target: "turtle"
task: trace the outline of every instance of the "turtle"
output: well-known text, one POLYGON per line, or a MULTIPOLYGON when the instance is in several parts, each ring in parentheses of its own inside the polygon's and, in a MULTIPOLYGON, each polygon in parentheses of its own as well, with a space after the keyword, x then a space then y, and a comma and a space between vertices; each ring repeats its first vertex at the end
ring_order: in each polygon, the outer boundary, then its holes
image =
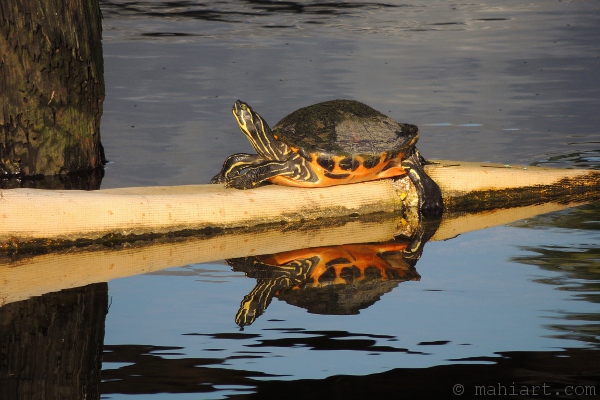
POLYGON ((240 128, 258 154, 233 154, 226 159, 220 172, 212 178, 211 183, 225 183, 228 188, 251 189, 267 181, 282 185, 300 187, 322 187, 396 177, 407 174, 417 190, 420 210, 439 215, 442 208, 442 196, 438 186, 425 172, 422 166, 426 163, 415 146, 419 136, 419 129, 415 124, 400 123, 367 105, 357 101, 340 99, 319 103, 299 109, 284 118, 271 129, 265 120, 246 103, 240 100, 235 101, 232 111, 240 128))
POLYGON ((419 281, 421 276, 416 272, 413 261, 404 258, 404 253, 409 247, 409 239, 397 239, 389 242, 354 244, 293 250, 276 254, 227 259, 234 271, 243 271, 249 277, 258 279, 256 285, 248 295, 244 296, 235 319, 240 328, 251 324, 266 310, 273 298, 277 297, 291 304, 306 308, 310 312, 324 314, 357 314, 359 310, 373 304, 385 293, 389 292, 401 282, 410 280, 419 281))

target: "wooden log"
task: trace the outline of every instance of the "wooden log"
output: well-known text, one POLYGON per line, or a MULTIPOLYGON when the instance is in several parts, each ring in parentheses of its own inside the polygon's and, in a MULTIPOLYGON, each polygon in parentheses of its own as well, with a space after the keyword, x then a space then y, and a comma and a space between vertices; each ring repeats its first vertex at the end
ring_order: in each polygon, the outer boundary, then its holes
MULTIPOLYGON (((396 180, 384 180, 314 189, 295 188, 271 185, 245 191, 227 189, 220 185, 208 185, 111 189, 94 191, 50 191, 30 189, 0 190, 0 248, 9 249, 26 245, 50 245, 65 241, 92 240, 99 241, 134 235, 165 234, 186 231, 218 231, 276 224, 287 224, 329 218, 339 218, 376 213, 402 214, 414 209, 417 200, 414 188, 406 177, 396 180)), ((469 212, 544 203, 552 201, 581 202, 596 200, 600 191, 600 171, 509 166, 446 161, 427 166, 427 172, 441 186, 446 212, 469 212)))

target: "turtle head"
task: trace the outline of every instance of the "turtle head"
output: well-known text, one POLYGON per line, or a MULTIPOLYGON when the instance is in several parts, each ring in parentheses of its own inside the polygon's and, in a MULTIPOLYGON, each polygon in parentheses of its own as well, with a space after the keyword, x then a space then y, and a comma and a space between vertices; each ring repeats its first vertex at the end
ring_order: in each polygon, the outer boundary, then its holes
POLYGON ((232 110, 233 114, 236 119, 239 126, 243 133, 248 136, 252 136, 256 130, 260 129, 259 126, 263 125, 264 121, 247 103, 237 100, 234 104, 232 110))
POLYGON ((286 151, 282 146, 288 147, 282 143, 277 141, 274 137, 268 125, 264 119, 250 107, 247 103, 237 100, 234 104, 232 111, 240 129, 247 137, 251 144, 261 157, 268 159, 281 159, 286 151))

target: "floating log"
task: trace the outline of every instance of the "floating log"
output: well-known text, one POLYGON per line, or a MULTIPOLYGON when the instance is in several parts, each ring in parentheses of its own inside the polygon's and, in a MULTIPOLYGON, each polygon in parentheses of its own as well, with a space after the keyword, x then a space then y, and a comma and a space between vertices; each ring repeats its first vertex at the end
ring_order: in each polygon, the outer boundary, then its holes
MULTIPOLYGON (((350 220, 327 219, 317 226, 308 224, 291 229, 287 226, 268 226, 213 235, 184 237, 160 237, 153 240, 117 244, 113 247, 97 244, 80 247, 71 247, 37 255, 0 253, 0 306, 57 291, 180 266, 211 262, 221 263, 223 259, 278 253, 298 249, 350 244, 389 241, 404 219, 394 214, 377 214, 366 217, 359 216, 350 220)), ((447 240, 467 232, 510 223, 517 220, 564 209, 576 204, 545 203, 540 205, 485 211, 473 214, 446 214, 432 240, 447 240)))
MULTIPOLYGON (((92 241, 99 242, 135 236, 172 234, 186 232, 212 232, 277 224, 292 224, 328 218, 344 218, 377 213, 401 214, 415 208, 417 200, 415 190, 407 177, 314 189, 297 188, 269 185, 246 191, 225 188, 221 185, 203 185, 109 189, 93 191, 54 191, 30 189, 0 190, 0 249, 11 249, 36 246, 51 246, 68 242, 92 241)), ((516 166, 448 161, 440 161, 426 167, 426 172, 441 186, 446 213, 471 212, 553 202, 583 202, 597 199, 600 192, 600 171, 516 166)))
POLYGON ((483 163, 443 161, 426 167, 426 171, 441 187, 446 210, 453 212, 472 212, 502 208, 506 208, 551 202, 589 202, 600 198, 600 171, 596 170, 572 169, 565 169, 483 163))

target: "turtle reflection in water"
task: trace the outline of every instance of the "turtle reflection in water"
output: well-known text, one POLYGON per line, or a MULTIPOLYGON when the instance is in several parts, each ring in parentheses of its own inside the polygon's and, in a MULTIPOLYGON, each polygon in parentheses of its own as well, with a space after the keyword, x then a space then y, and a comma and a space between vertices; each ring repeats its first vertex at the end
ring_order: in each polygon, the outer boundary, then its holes
POLYGON ((357 244, 304 249, 268 255, 238 258, 226 260, 237 271, 245 272, 246 276, 257 279, 257 284, 249 294, 244 297, 236 317, 236 323, 242 328, 253 323, 267 308, 274 296, 289 303, 307 309, 310 313, 327 314, 354 314, 378 301, 381 296, 390 291, 403 281, 421 279, 414 266, 415 258, 405 258, 404 253, 410 245, 410 240, 397 240, 385 243, 357 244))
POLYGON ((420 132, 415 125, 399 123, 365 104, 351 100, 333 100, 302 108, 285 117, 271 129, 265 120, 247 104, 238 99, 232 109, 239 127, 258 154, 234 154, 226 159, 220 172, 212 178, 211 183, 225 183, 227 187, 242 189, 253 188, 266 181, 282 185, 300 187, 322 187, 396 177, 407 174, 417 191, 420 211, 425 215, 439 215, 442 210, 442 200, 440 188, 424 171, 423 166, 426 162, 415 147, 420 132))

